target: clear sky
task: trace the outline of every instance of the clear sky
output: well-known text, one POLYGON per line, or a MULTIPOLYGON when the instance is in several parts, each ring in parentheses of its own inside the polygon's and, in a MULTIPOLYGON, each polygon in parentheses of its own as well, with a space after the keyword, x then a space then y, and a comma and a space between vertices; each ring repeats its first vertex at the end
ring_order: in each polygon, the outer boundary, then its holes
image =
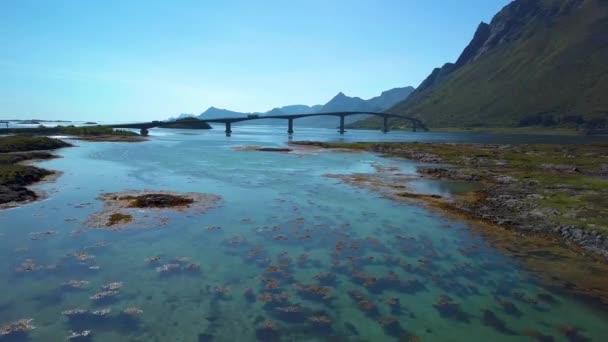
POLYGON ((0 118, 22 118, 100 120, 106 121, 163 119, 181 113, 199 113, 212 106, 239 111, 264 111, 280 106, 294 104, 323 104, 340 91, 352 96, 370 98, 389 88, 409 85, 416 86, 437 66, 455 59, 470 40, 479 22, 488 20, 510 0, 340 0, 234 1, 74 0, 70 1, 4 0, 0 2, 0 118))

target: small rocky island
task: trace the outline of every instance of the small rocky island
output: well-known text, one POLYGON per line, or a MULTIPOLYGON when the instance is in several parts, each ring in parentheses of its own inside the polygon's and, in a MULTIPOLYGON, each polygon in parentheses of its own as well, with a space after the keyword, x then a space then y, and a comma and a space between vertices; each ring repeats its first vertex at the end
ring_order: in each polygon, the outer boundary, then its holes
POLYGON ((181 193, 162 191, 128 191, 124 192, 102 194, 99 199, 105 202, 103 210, 91 216, 86 225, 93 228, 116 230, 121 230, 129 228, 150 228, 166 224, 168 220, 167 214, 171 212, 198 213, 203 213, 214 207, 222 198, 214 194, 194 193, 181 193))
POLYGON ((248 145, 246 146, 237 146, 233 148, 234 150, 239 151, 250 151, 271 152, 279 152, 286 153, 294 151, 290 148, 286 147, 274 147, 258 146, 248 145))

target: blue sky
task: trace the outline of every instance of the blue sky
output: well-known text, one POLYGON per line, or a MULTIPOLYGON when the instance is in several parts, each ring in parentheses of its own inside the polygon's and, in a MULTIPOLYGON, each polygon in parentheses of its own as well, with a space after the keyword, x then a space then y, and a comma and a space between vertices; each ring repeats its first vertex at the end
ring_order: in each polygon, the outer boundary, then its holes
POLYGON ((279 106, 293 104, 323 104, 340 91, 352 96, 370 98, 389 88, 409 85, 416 86, 436 67, 448 61, 454 61, 471 38, 480 21, 487 21, 510 0, 401 0, 211 1, 108 1, 77 0, 67 1, 4 0, 0 5, 0 118, 76 119, 113 121, 161 119, 181 113, 199 113, 212 106, 240 111, 264 111, 279 106))

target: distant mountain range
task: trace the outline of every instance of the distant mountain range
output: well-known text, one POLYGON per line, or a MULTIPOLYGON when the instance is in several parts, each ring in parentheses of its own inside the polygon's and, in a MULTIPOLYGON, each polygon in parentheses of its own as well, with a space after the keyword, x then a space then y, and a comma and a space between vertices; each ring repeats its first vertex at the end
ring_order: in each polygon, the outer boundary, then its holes
MULTIPOLYGON (((189 117, 195 117, 201 119, 212 119, 232 117, 245 117, 252 114, 256 114, 260 116, 277 115, 307 114, 328 112, 351 111, 371 111, 380 112, 385 110, 406 99, 416 88, 411 87, 405 87, 401 88, 396 88, 382 92, 382 94, 368 100, 364 100, 358 97, 350 97, 340 92, 328 102, 324 105, 306 106, 308 105, 292 105, 275 108, 263 113, 246 113, 217 108, 212 106, 198 116, 191 114, 181 114, 176 118, 170 118, 169 121, 173 121, 177 119, 189 117)), ((317 117, 301 118, 296 121, 297 126, 312 127, 321 127, 332 128, 338 125, 337 119, 332 117, 319 116, 317 117)), ((285 124, 285 120, 279 119, 262 120, 248 121, 247 124, 285 124)), ((353 123, 359 120, 365 119, 369 115, 353 115, 345 119, 346 124, 353 123)))
MULTIPOLYGON (((470 127, 554 125, 599 128, 608 128, 608 0, 514 0, 497 13, 489 24, 481 22, 472 39, 455 63, 448 63, 436 69, 423 81, 412 95, 388 110, 393 113, 417 117, 431 127, 470 127)), ((354 125, 367 128, 380 127, 381 123, 377 118, 371 118, 354 125)))

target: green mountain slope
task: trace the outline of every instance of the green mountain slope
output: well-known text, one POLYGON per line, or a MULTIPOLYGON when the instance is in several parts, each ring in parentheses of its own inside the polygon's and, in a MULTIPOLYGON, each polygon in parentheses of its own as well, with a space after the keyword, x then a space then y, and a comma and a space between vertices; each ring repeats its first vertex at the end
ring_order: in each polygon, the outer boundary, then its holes
MULTIPOLYGON (((608 115, 608 0, 515 0, 498 13, 489 25, 481 23, 474 38, 455 64, 448 64, 434 71, 408 99, 391 108, 388 112, 418 117, 431 127, 445 127, 553 125, 576 125, 600 128, 605 127, 608 115)), ((359 125, 363 127, 380 127, 378 119, 371 119, 359 125)))

